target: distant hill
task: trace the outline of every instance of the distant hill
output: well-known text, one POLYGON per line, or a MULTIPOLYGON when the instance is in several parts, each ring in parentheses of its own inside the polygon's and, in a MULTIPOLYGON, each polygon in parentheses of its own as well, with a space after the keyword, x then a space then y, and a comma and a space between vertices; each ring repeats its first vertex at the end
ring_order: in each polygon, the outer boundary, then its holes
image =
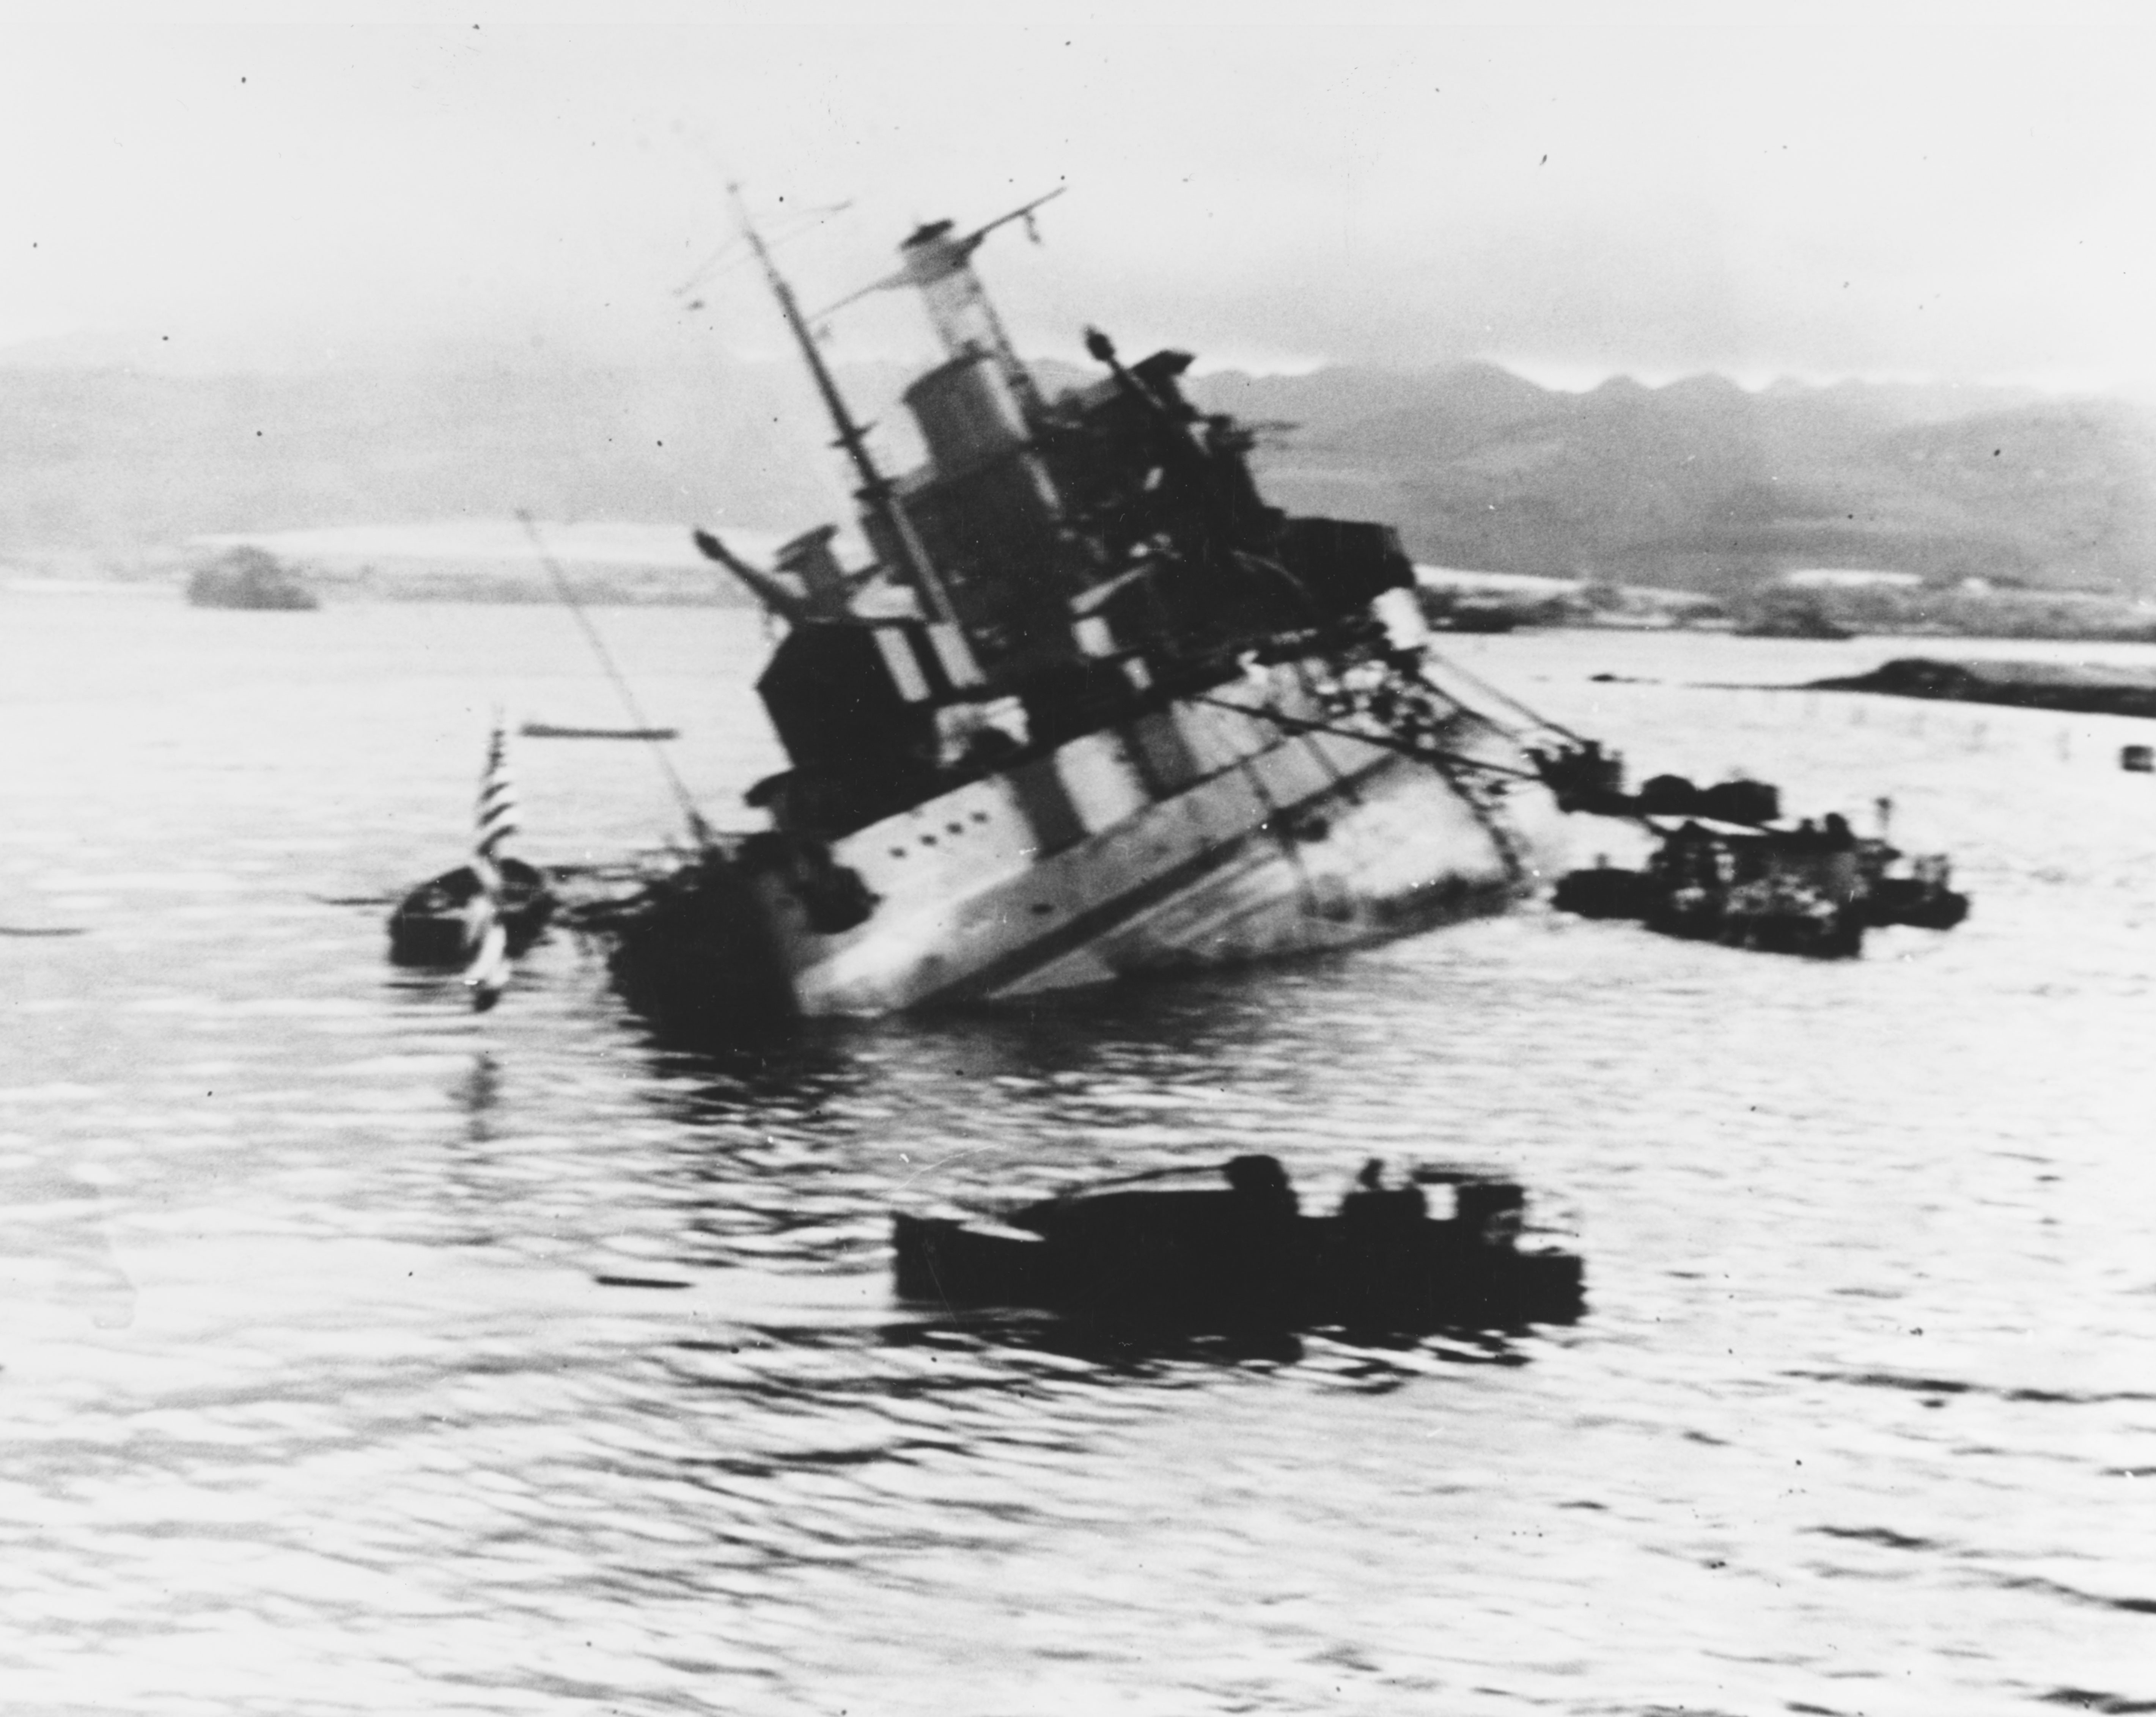
POLYGON ((795 529, 844 508, 846 490, 796 377, 774 365, 662 372, 524 362, 436 370, 337 369, 295 375, 187 375, 0 366, 0 552, 85 548, 117 558, 201 535, 501 518, 525 508, 549 520, 616 520, 795 529))
MULTIPOLYGON (((1853 383, 1747 391, 1711 376, 1652 389, 1620 379, 1581 395, 1552 392, 1489 364, 1416 373, 1340 367, 1297 377, 1201 376, 1189 384, 1200 403, 1265 425, 1260 460, 1269 492, 1284 505, 1397 523, 1417 559, 1440 564, 1734 593, 1791 566, 1871 567, 2050 587, 2156 594, 2156 427, 2125 403, 2013 391, 1853 383)), ((501 518, 522 507, 552 520, 629 520, 788 532, 847 512, 847 481, 807 386, 788 364, 626 367, 501 351, 265 375, 156 370, 117 349, 0 360, 0 552, 88 551, 121 562, 195 536, 501 518)), ((896 450, 905 441, 898 366, 844 371, 843 385, 896 450)), ((1050 370, 1051 389, 1079 372, 1050 370)))
POLYGON ((1720 377, 1697 377, 1653 390, 1620 378, 1582 395, 1549 392, 1492 366, 1471 365, 1412 378, 1328 372, 1302 377, 1207 377, 1193 389, 1209 407, 1296 423, 1263 456, 1268 489, 1286 505, 1384 519, 1399 525, 1417 559, 1447 565, 1738 592, 1778 572, 1809 565, 1859 567, 2123 594, 2156 593, 2156 423, 2118 400, 2051 398, 2023 391, 1843 383, 1820 388, 1784 383, 1753 394, 1720 377))

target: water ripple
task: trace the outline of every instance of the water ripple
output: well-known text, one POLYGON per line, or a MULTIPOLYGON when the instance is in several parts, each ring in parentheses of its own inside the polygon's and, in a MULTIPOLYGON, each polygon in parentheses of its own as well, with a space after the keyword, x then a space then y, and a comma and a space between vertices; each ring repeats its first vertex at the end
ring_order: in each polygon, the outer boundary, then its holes
MULTIPOLYGON (((1926 713, 1686 685, 1829 671, 1809 647, 1566 634, 1473 643, 1476 664, 1653 765, 1709 778, 1743 764, 1814 811, 1893 793, 1912 842, 1954 849, 1979 910, 1951 938, 1894 930, 1851 965, 1777 961, 1532 912, 1344 959, 941 1020, 810 1027, 716 1053, 665 1042, 621 1007, 593 950, 543 944, 495 1014, 474 1017, 455 984, 386 969, 378 898, 459 849, 481 722, 468 689, 482 664, 518 709, 574 714, 591 676, 557 615, 347 607, 268 635, 103 602, 70 641, 54 597, 0 635, 16 735, 0 761, 11 922, 78 925, 83 936, 9 939, 0 1120, 0 1597, 14 1708, 71 1714, 1040 1709, 1866 1712, 2156 1709, 2146 1693, 2156 1280, 2137 1214, 2152 1204, 2144 1034, 2156 905, 2145 784, 2110 767, 2113 727, 2035 712, 1926 713), (938 1320, 891 1301, 889 1218, 1250 1151, 1272 1151, 1321 1206, 1372 1156, 1509 1171, 1589 1264, 1592 1310, 1578 1327, 1513 1338, 1132 1343, 1019 1315, 938 1320), (50 669, 93 639, 104 704, 50 669)), ((737 615, 605 617, 654 718, 684 727, 683 771, 713 806, 773 765, 746 680, 761 645, 737 615)), ((534 857, 626 851, 672 814, 649 782, 572 747, 521 756, 534 857)))

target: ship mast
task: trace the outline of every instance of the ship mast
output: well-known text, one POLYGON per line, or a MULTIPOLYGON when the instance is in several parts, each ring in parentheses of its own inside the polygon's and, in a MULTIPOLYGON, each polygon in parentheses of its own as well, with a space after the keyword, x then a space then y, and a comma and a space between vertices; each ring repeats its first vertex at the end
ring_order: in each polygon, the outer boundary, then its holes
POLYGON ((868 448, 865 430, 854 421, 800 310, 797 299, 749 218, 738 184, 729 186, 742 232, 748 240, 811 373, 837 434, 838 443, 852 463, 861 482, 860 496, 885 527, 901 561, 906 578, 926 598, 937 620, 956 625, 957 617, 926 551, 890 480, 884 476, 868 448))

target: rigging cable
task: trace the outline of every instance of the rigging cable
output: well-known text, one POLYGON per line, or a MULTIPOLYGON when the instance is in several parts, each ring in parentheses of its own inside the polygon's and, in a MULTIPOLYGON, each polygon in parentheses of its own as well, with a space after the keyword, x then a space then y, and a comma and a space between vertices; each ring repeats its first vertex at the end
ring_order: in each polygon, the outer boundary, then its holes
MULTIPOLYGON (((1193 693, 1184 694, 1188 701, 1214 705, 1244 715, 1262 718, 1290 732, 1322 734, 1354 741, 1424 763, 1445 775, 1462 792, 1480 820, 1483 814, 1455 774, 1459 771, 1548 785, 1540 771, 1520 769, 1433 746, 1418 745, 1388 734, 1376 734, 1291 715, 1266 705, 1248 705, 1193 693)), ((1595 812, 1614 819, 1634 822, 1651 832, 1661 833, 1648 814, 1635 810, 1609 809, 1595 812)), ((1566 732, 1552 723, 1554 731, 1566 732)))
MULTIPOLYGON (((520 508, 516 514, 557 592, 575 618, 601 664, 614 684, 636 728, 649 730, 655 728, 640 707, 632 689, 583 609, 561 566, 547 550, 531 513, 520 508)), ((658 765, 686 819, 691 833, 700 845, 710 845, 712 833, 668 756, 662 741, 647 739, 658 765)))
POLYGON ((1465 679, 1482 694, 1508 705, 1537 727, 1559 735, 1575 744, 1586 744, 1584 737, 1539 712, 1453 660, 1424 646, 1424 658, 1465 679))
MULTIPOLYGON (((1463 776, 1471 772, 1532 782, 1542 780, 1539 775, 1435 747, 1291 716, 1267 706, 1248 706, 1194 694, 1188 694, 1190 701, 1207 704, 1268 720, 1286 730, 1302 734, 1321 733, 1363 742, 1424 764, 1443 776, 1491 841, 1511 885, 1517 889, 1527 879, 1530 869, 1516 841, 1463 776)), ((1278 808, 1260 788, 1260 795, 1276 813, 1278 808)))
POLYGON ((1418 746, 1389 735, 1372 733, 1287 715, 1266 705, 1250 705, 1193 693, 1184 694, 1188 701, 1213 705, 1240 715, 1262 718, 1291 732, 1323 734, 1354 741, 1438 766, 1461 769, 1528 782, 1541 782, 1540 774, 1434 747, 1418 746))
MULTIPOLYGON (((753 263, 756 259, 746 238, 737 234, 715 249, 674 291, 675 297, 685 300, 696 290, 753 263)), ((804 235, 851 208, 850 202, 799 212, 791 225, 768 239, 774 250, 804 235)))

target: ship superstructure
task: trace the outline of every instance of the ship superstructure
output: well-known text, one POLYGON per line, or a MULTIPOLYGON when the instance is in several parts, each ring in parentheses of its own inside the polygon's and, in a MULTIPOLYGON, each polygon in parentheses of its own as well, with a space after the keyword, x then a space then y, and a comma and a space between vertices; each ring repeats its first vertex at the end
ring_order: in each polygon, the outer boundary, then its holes
POLYGON ((1290 515, 1265 500, 1250 470, 1250 433, 1193 406, 1179 386, 1190 356, 1166 350, 1127 365, 1105 334, 1086 332, 1100 378, 1050 397, 1015 353, 972 264, 996 222, 966 234, 938 222, 912 233, 889 282, 918 290, 944 356, 903 395, 927 457, 918 470, 887 477, 839 392, 788 285, 748 231, 855 473, 870 567, 841 566, 827 525, 789 543, 775 572, 747 565, 707 534, 697 536, 788 625, 757 687, 791 766, 751 792, 769 828, 708 843, 691 864, 656 884, 629 922, 614 962, 626 989, 680 1013, 865 1012, 1036 992, 1165 968, 1218 964, 1379 939, 1506 904, 1536 870, 1515 812, 1530 771, 1512 734, 1445 693, 1376 618, 1373 603, 1414 577, 1395 531, 1380 524, 1290 515))

